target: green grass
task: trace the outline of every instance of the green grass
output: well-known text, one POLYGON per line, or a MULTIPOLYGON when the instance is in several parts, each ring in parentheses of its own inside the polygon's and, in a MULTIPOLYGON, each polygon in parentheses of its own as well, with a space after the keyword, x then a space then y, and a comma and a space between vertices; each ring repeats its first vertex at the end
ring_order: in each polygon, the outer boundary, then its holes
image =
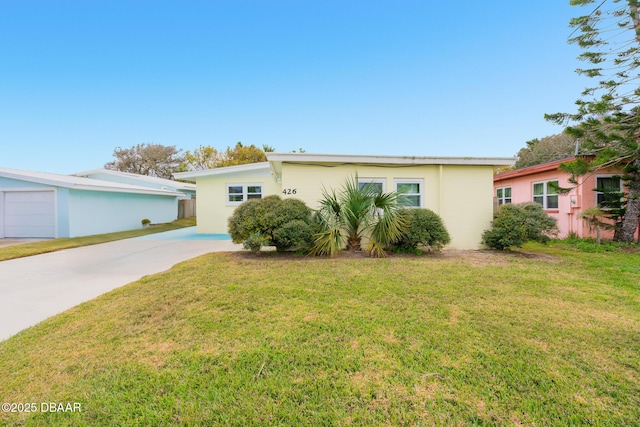
POLYGON ((62 238, 4 247, 0 248, 0 261, 29 256, 61 250, 103 243, 130 238, 187 227, 195 225, 195 217, 193 218, 179 220, 169 223, 154 225, 148 228, 138 229, 120 232, 71 238, 62 238))
POLYGON ((164 274, 153 275, 70 310, 0 343, 0 395, 4 402, 81 402, 82 413, 0 413, 0 424, 40 426, 299 425, 637 425, 640 415, 640 262, 638 253, 584 253, 554 245, 544 247, 536 245, 515 253, 475 252, 459 255, 402 256, 384 259, 284 257, 274 253, 254 257, 243 254, 209 254, 180 264, 164 274))

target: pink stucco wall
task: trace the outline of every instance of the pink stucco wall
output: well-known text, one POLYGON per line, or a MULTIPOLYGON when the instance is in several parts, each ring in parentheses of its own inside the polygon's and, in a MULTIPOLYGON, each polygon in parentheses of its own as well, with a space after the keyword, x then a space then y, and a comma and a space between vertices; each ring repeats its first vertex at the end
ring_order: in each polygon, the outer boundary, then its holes
MULTIPOLYGON (((558 170, 561 161, 557 161, 512 171, 505 172, 494 176, 494 197, 498 188, 511 186, 512 192, 512 200, 514 204, 533 201, 533 184, 537 182, 557 180, 560 187, 569 188, 573 187, 569 193, 558 196, 558 208, 545 210, 549 215, 557 220, 560 238, 566 237, 571 233, 575 233, 581 237, 595 237, 596 231, 590 230, 586 222, 579 218, 580 212, 596 206, 596 194, 593 190, 596 186, 596 176, 609 176, 621 173, 614 169, 608 168, 580 177, 577 185, 569 183, 569 174, 558 170)), ((613 236, 613 231, 601 230, 601 237, 610 240, 613 236)))

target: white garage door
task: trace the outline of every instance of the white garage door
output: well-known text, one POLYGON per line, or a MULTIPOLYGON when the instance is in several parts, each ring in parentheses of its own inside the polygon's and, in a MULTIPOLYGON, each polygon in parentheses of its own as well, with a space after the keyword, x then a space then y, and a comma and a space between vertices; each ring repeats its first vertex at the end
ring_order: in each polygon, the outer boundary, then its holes
POLYGON ((9 191, 4 193, 4 236, 8 238, 51 238, 55 237, 55 214, 54 191, 19 191, 13 192, 9 191))

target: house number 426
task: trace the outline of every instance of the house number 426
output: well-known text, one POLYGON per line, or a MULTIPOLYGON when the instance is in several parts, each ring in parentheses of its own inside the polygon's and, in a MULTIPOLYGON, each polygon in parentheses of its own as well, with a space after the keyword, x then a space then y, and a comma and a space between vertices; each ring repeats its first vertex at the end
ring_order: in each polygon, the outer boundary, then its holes
POLYGON ((297 194, 297 190, 296 188, 290 189, 292 188, 286 188, 282 190, 282 194, 285 195, 293 195, 297 194))

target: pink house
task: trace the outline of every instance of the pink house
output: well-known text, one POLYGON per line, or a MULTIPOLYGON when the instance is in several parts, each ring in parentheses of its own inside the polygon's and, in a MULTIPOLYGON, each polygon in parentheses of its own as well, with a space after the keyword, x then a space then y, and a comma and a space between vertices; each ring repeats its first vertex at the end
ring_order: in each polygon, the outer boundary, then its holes
MULTIPOLYGON (((494 193, 498 206, 507 203, 539 202, 548 214, 557 220, 560 238, 567 237, 571 232, 580 237, 595 237, 595 230, 590 230, 587 223, 581 219, 579 215, 582 211, 599 205, 607 196, 602 192, 595 191, 595 189, 609 189, 615 191, 622 191, 623 187, 620 177, 620 170, 613 168, 604 168, 578 178, 578 186, 569 182, 569 174, 558 169, 561 163, 571 161, 574 157, 501 173, 494 176, 494 193), (559 194, 557 187, 564 188, 572 188, 568 194, 559 194)), ((609 239, 613 237, 613 231, 601 231, 601 237, 609 239)))

